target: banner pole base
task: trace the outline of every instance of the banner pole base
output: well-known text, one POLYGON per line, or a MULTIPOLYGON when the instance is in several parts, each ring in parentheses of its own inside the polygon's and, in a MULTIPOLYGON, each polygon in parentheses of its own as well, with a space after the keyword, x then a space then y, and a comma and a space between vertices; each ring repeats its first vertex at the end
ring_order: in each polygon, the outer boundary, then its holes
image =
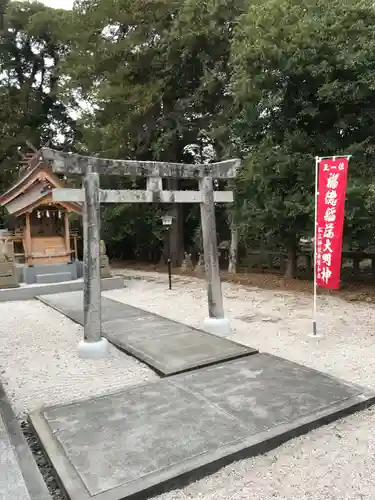
POLYGON ((313 328, 312 332, 308 334, 308 337, 316 339, 321 339, 325 337, 324 334, 320 333, 317 332, 317 325, 316 321, 313 321, 313 328))

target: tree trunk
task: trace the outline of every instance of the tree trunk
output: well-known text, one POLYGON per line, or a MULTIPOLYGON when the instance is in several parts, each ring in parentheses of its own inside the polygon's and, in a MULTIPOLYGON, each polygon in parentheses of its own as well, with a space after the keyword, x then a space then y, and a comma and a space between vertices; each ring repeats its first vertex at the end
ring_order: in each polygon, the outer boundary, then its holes
POLYGON ((183 206, 180 204, 174 207, 172 214, 174 218, 172 226, 170 232, 170 242, 169 242, 171 251, 170 255, 172 266, 180 267, 184 258, 184 237, 183 224, 184 220, 183 213, 183 206))
POLYGON ((231 228, 231 239, 229 255, 228 272, 229 273, 233 273, 234 275, 237 271, 237 259, 239 238, 237 237, 239 236, 238 232, 238 228, 233 225, 232 223, 231 228))
POLYGON ((296 242, 293 242, 288 245, 287 252, 287 262, 286 264, 284 278, 287 279, 292 279, 296 277, 297 269, 297 246, 296 242))
MULTIPOLYGON (((164 258, 170 258, 171 260, 172 267, 180 267, 184 258, 184 210, 182 204, 173 204, 169 213, 172 217, 172 226, 168 231, 168 237, 165 239, 163 252, 164 258)), ((179 139, 176 135, 165 159, 170 162, 175 162, 179 161, 178 154, 179 146, 179 139)), ((168 190, 178 190, 180 185, 179 179, 175 178, 168 178, 166 182, 168 190)), ((168 104, 165 102, 166 110, 167 113, 168 104)))

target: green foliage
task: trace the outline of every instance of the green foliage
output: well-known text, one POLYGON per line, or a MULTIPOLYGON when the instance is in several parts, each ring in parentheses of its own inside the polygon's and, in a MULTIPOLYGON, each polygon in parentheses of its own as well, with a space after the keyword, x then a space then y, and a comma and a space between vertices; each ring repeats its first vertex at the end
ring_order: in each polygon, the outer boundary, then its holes
MULTIPOLYGON (((370 0, 306 0, 206 0, 77 0, 73 12, 51 9, 39 3, 0 1, 5 20, 0 29, 0 165, 0 190, 4 190, 14 178, 17 150, 28 140, 38 146, 50 141, 51 145, 103 157, 192 162, 237 155, 244 159, 243 166, 235 185, 237 195, 234 206, 218 209, 218 233, 221 239, 228 239, 228 219, 237 225, 243 242, 270 242, 293 253, 300 238, 313 234, 314 163, 316 155, 353 154, 349 169, 345 230, 345 240, 350 247, 361 249, 375 245, 375 171, 373 166, 375 111, 375 10, 370 0)), ((102 207, 102 231, 111 253, 129 258, 158 259, 166 238, 159 218, 167 208, 151 205, 123 205, 102 207)), ((173 244, 200 248, 199 209, 198 205, 178 210, 178 231, 173 233, 173 244)), ((143 187, 139 181, 111 179, 101 179, 103 187, 143 187)), ((191 189, 197 187, 194 183, 180 182, 180 188, 191 189)))
POLYGON ((250 231, 256 233, 265 240, 279 240, 282 244, 289 246, 295 243, 297 236, 301 236, 311 234, 312 225, 313 201, 314 164, 308 156, 292 154, 265 142, 259 145, 247 159, 238 179, 238 196, 242 203, 240 207, 239 221, 243 224, 250 226, 250 231))
POLYGON ((164 239, 164 230, 161 220, 162 211, 150 205, 145 209, 140 205, 126 205, 123 204, 112 207, 103 207, 102 216, 102 237, 108 244, 108 251, 111 255, 120 258, 146 260, 156 260, 160 259, 162 243, 164 239))
POLYGON ((374 169, 369 159, 374 149, 373 131, 375 123, 375 10, 371 1, 330 1, 324 0, 301 2, 293 0, 260 0, 251 3, 248 12, 240 19, 232 49, 233 72, 231 88, 236 102, 236 114, 231 123, 231 140, 246 157, 244 169, 239 180, 239 191, 245 199, 245 216, 250 218, 253 228, 265 235, 276 234, 280 242, 287 247, 304 235, 313 233, 312 208, 314 180, 314 156, 321 155, 353 154, 349 178, 347 237, 352 240, 354 226, 361 224, 367 228, 366 234, 374 231, 374 205, 366 198, 369 194, 368 185, 374 181, 374 169))
MULTIPOLYGON (((243 10, 243 0, 211 0, 207 2, 167 0, 148 1, 140 0, 79 1, 73 17, 72 38, 73 49, 63 69, 70 77, 64 93, 75 92, 90 103, 89 111, 82 113, 81 128, 86 150, 107 157, 191 162, 195 160, 204 161, 204 148, 215 141, 210 137, 219 114, 231 97, 226 91, 230 78, 229 58, 232 35, 236 19, 243 10), (196 154, 189 154, 186 148, 193 143, 196 154)), ((184 242, 186 249, 192 244, 198 223, 197 217, 185 213, 183 222, 177 224, 186 234, 178 238, 171 234, 171 246, 184 242)), ((149 209, 145 206, 138 209, 128 206, 121 210, 121 215, 113 213, 106 223, 109 231, 111 225, 116 226, 115 219, 130 221, 133 216, 144 213, 145 220, 149 218, 149 209)), ((126 237, 128 242, 131 230, 126 222, 126 237)), ((148 234, 154 234, 156 230, 151 228, 148 234)), ((155 213, 157 225, 159 214, 155 213)), ((194 188, 195 184, 184 188, 194 188)))
POLYGON ((225 88, 229 80, 228 62, 234 21, 240 12, 243 1, 237 0, 225 1, 211 0, 202 3, 197 0, 160 0, 154 1, 103 0, 79 2, 75 18, 75 29, 77 36, 66 70, 72 76, 71 85, 90 101, 96 108, 95 117, 89 116, 84 123, 89 144, 104 155, 115 157, 126 156, 175 161, 184 159, 184 149, 189 143, 202 144, 209 131, 213 120, 225 101, 225 88), (89 122, 95 126, 94 145, 92 141, 92 127, 89 122))
POLYGON ((348 183, 344 232, 346 243, 350 249, 355 250, 363 251, 375 248, 375 225, 374 221, 375 213, 375 196, 374 184, 368 184, 365 178, 356 179, 353 175, 348 183))
POLYGON ((0 150, 0 164, 6 159, 14 161, 14 151, 28 140, 37 146, 50 140, 56 140, 56 135, 63 132, 65 140, 71 139, 73 120, 69 117, 65 108, 57 97, 59 81, 58 68, 59 64, 66 54, 68 48, 61 28, 66 11, 51 9, 40 3, 18 2, 7 2, 2 26, 0 32, 0 65, 1 69, 0 82, 0 131, 2 138, 0 150))
POLYGON ((68 15, 66 11, 49 8, 38 2, 0 1, 3 16, 0 28, 0 147, 0 191, 3 192, 16 177, 20 158, 19 152, 27 149, 26 140, 38 147, 48 141, 52 145, 72 144, 75 134, 74 120, 70 117, 65 106, 58 97, 60 80, 59 66, 70 48, 63 27, 68 15))

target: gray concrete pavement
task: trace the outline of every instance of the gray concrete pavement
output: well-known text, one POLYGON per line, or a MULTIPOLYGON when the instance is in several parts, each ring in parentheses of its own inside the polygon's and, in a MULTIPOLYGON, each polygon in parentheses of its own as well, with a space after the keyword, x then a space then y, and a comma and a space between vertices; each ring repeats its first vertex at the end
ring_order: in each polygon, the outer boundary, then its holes
POLYGON ((50 458, 71 500, 121 500, 137 494, 144 499, 152 493, 152 489, 191 471, 221 465, 222 461, 235 458, 239 453, 256 454, 272 448, 289 439, 375 402, 375 395, 355 386, 347 384, 327 375, 270 355, 257 354, 166 378, 160 381, 130 388, 114 394, 75 403, 49 408, 31 414, 30 421, 50 458))
MULTIPOLYGON (((256 350, 225 338, 221 338, 131 306, 107 298, 102 296, 102 335, 108 339, 111 343, 147 364, 162 375, 170 375, 224 361, 256 353, 256 350)), ((41 301, 57 310, 79 324, 83 325, 83 292, 70 292, 38 297, 41 301)))

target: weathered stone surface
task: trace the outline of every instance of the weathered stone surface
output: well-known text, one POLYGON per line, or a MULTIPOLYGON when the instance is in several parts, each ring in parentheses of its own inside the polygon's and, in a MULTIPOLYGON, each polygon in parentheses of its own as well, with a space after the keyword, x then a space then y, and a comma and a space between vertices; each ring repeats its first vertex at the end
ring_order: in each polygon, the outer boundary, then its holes
MULTIPOLYGON (((100 202, 103 203, 182 203, 199 203, 203 200, 200 191, 195 190, 177 191, 164 190, 160 191, 142 190, 106 190, 100 189, 100 202)), ((68 201, 76 203, 81 203, 85 200, 83 191, 79 189, 61 188, 57 188, 52 191, 53 201, 60 202, 68 201)), ((233 191, 214 191, 214 199, 215 203, 232 203, 234 199, 233 191)))
POLYGON ((205 271, 207 283, 208 309, 209 317, 220 319, 224 318, 224 310, 220 274, 217 241, 217 237, 215 211, 215 207, 213 195, 213 182, 212 178, 206 177, 199 181, 200 188, 203 200, 200 205, 201 217, 202 234, 204 253, 205 271))
POLYGON ((194 269, 195 273, 199 276, 200 276, 204 275, 205 269, 204 258, 202 254, 200 252, 199 256, 198 261, 194 269))
POLYGON ((83 180, 85 197, 84 212, 84 313, 84 340, 87 342, 99 342, 101 339, 101 306, 100 267, 99 256, 100 258, 100 223, 99 174, 92 172, 87 172, 83 180))
POLYGON ((67 153, 47 148, 42 148, 42 154, 45 161, 51 165, 54 172, 69 174, 84 174, 90 166, 93 171, 107 175, 116 175, 137 177, 157 177, 190 178, 199 178, 207 176, 224 179, 235 177, 239 168, 241 163, 239 159, 232 159, 210 164, 187 164, 128 160, 118 160, 84 156, 76 154, 67 153))
POLYGON ((146 490, 191 471, 204 467, 228 457, 235 458, 238 452, 256 454, 276 446, 290 438, 375 402, 374 394, 310 369, 270 355, 259 354, 171 377, 155 383, 130 388, 115 394, 45 410, 31 415, 30 419, 69 495, 71 500, 121 500, 138 493, 144 500, 154 492, 146 490))
MULTIPOLYGON (((194 368, 220 362, 224 360, 231 359, 256 353, 256 350, 224 338, 218 337, 190 327, 107 298, 102 297, 101 309, 102 313, 102 335, 115 345, 146 363, 163 375, 169 375, 194 368)), ((83 298, 81 292, 58 294, 38 297, 44 302, 78 323, 83 325, 83 298)))
POLYGON ((181 271, 184 272, 189 272, 193 270, 193 266, 191 257, 191 253, 184 252, 184 259, 181 265, 181 271))
POLYGON ((0 241, 0 288, 6 288, 17 287, 19 286, 15 267, 14 252, 13 243, 11 242, 4 243, 0 241))

